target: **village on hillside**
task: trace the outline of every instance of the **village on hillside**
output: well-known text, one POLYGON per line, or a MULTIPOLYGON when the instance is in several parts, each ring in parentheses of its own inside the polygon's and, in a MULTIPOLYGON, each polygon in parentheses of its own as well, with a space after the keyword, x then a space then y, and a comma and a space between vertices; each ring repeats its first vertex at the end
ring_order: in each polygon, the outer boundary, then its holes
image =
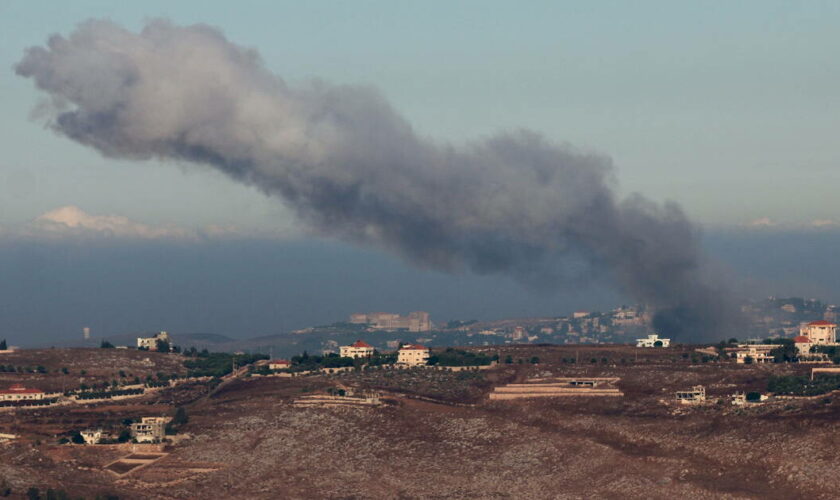
MULTIPOLYGON (((531 332, 552 328, 518 320, 497 324, 493 335, 481 333, 490 326, 450 325, 456 331, 489 338, 502 331, 499 344, 475 346, 429 346, 417 341, 435 330, 427 314, 413 313, 407 317, 377 313, 352 316, 353 324, 364 326, 355 340, 317 352, 303 352, 281 359, 261 353, 219 353, 178 345, 177 335, 161 332, 136 338, 136 345, 119 346, 103 340, 99 348, 20 349, 0 343, 0 454, 17 465, 0 467, 0 490, 21 494, 33 488, 68 495, 67 484, 90 497, 109 494, 132 499, 148 491, 186 499, 234 476, 241 478, 243 495, 273 486, 291 487, 271 473, 250 486, 238 464, 250 451, 235 444, 253 434, 257 444, 280 432, 273 419, 298 433, 286 446, 300 446, 311 440, 341 443, 340 434, 353 429, 374 440, 370 432, 384 424, 376 415, 385 415, 394 422, 430 419, 435 430, 430 436, 408 435, 378 444, 378 454, 393 455, 393 473, 402 471, 401 446, 413 446, 423 455, 437 433, 468 415, 483 427, 477 450, 491 451, 504 436, 490 431, 500 425, 516 427, 529 447, 536 446, 524 410, 537 406, 543 415, 587 415, 602 427, 584 439, 602 440, 601 432, 621 432, 622 446, 641 446, 651 433, 631 430, 630 422, 656 422, 659 439, 678 439, 704 459, 676 467, 673 478, 685 476, 676 469, 706 468, 711 460, 728 484, 755 486, 762 478, 739 463, 737 448, 721 444, 714 454, 704 443, 679 437, 683 425, 702 426, 726 420, 730 437, 749 436, 752 450, 770 449, 774 442, 752 432, 755 419, 773 418, 782 426, 786 420, 840 415, 840 358, 835 321, 814 318, 809 310, 796 330, 758 340, 723 339, 711 344, 687 344, 647 331, 624 344, 532 343, 531 332), (412 339, 379 349, 370 339, 388 329, 412 339), (336 434, 324 435, 302 422, 314 419, 336 434)), ((778 487, 797 496, 823 491, 819 485, 793 475, 778 487)), ((580 312, 563 319, 581 329, 604 326, 598 316, 580 312)), ((374 470, 365 467, 358 482, 352 481, 341 491, 361 493, 374 470)), ((411 493, 434 495, 444 491, 449 477, 444 474, 439 483, 411 493)), ((641 327, 644 316, 622 307, 622 321, 641 327)), ((566 447, 562 426, 541 437, 566 447)), ((304 474, 323 492, 334 489, 315 476, 320 467, 304 474)), ((710 486, 688 480, 685 491, 700 494, 710 486)), ((456 460, 448 451, 428 449, 448 460, 456 460)), ((802 314, 801 310, 781 305, 786 314, 802 314)), ((812 439, 834 431, 825 419, 827 427, 812 439)), ((524 475, 541 474, 539 466, 524 475)), ((821 445, 813 444, 816 457, 821 445)))

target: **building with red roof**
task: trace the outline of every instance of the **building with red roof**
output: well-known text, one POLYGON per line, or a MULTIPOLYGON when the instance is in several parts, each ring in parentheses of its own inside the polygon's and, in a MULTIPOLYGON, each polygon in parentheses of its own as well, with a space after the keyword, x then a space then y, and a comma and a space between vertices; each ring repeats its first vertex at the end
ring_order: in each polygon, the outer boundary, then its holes
POLYGON ((361 340, 359 340, 348 346, 340 346, 340 357, 361 358, 373 356, 374 347, 361 340))
POLYGON ((818 320, 802 325, 800 329, 800 335, 808 338, 813 344, 817 345, 836 344, 836 333, 837 325, 832 322, 824 320, 818 320))
POLYGON ((44 398, 44 392, 38 389, 31 388, 27 388, 19 384, 15 384, 4 390, 0 390, 0 401, 10 401, 33 400, 40 400, 44 398))
POLYGON ((428 363, 430 351, 427 347, 417 344, 406 344, 399 349, 397 363, 402 365, 413 366, 418 366, 427 365, 428 363))
POLYGON ((277 359, 269 361, 268 366, 270 370, 274 370, 287 369, 291 367, 291 362, 288 360, 277 359))
POLYGON ((806 336, 801 335, 799 336, 795 336, 793 340, 796 347, 800 356, 809 355, 813 343, 810 338, 806 336))

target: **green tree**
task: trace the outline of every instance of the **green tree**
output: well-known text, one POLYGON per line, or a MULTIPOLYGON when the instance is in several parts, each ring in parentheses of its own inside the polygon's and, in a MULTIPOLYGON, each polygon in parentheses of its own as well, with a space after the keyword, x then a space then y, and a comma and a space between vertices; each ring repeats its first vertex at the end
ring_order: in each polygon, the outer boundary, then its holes
POLYGON ((106 340, 102 340, 101 345, 100 343, 100 348, 109 348, 107 349, 115 348, 113 347, 115 346, 106 340))
POLYGON ((189 419, 186 410, 182 407, 178 407, 172 420, 172 423, 177 426, 183 425, 187 423, 189 419))
POLYGON ((125 427, 120 433, 117 438, 118 443, 123 443, 128 442, 131 438, 131 433, 129 429, 125 427))
POLYGON ((507 364, 511 364, 513 363, 513 359, 511 355, 507 355, 505 358, 504 363, 507 364))
POLYGON ((71 437, 71 441, 75 444, 83 444, 85 443, 84 439, 78 431, 74 431, 73 435, 71 437))
POLYGON ((538 364, 540 361, 539 357, 535 356, 533 356, 530 360, 531 364, 538 364))
POLYGON ((169 343, 169 342, 162 340, 158 339, 156 342, 156 350, 159 352, 169 352, 171 347, 169 343))
POLYGON ((2 339, 4 340, 0 341, 0 350, 7 350, 7 344, 6 339, 2 339))
POLYGON ((40 500, 41 498, 39 489, 35 487, 30 487, 27 491, 27 496, 28 500, 40 500))

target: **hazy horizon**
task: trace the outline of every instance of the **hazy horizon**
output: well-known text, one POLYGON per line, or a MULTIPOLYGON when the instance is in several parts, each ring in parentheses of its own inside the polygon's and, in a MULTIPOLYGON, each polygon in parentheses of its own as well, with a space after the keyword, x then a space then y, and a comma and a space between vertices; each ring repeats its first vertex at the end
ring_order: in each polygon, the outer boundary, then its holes
MULTIPOLYGON (((504 277, 469 274, 453 275, 418 269, 380 252, 327 241, 233 240, 193 242, 131 242, 107 240, 0 243, 0 313, 4 326, 4 335, 13 346, 82 339, 82 327, 91 326, 93 337, 161 330, 186 333, 216 333, 239 339, 282 333, 295 329, 345 320, 350 313, 380 310, 404 313, 414 310, 428 310, 435 321, 566 315, 575 310, 603 310, 631 302, 602 283, 550 293, 535 291, 504 277)), ((704 246, 723 269, 738 271, 732 280, 743 298, 762 298, 769 295, 814 297, 833 304, 840 301, 835 285, 840 277, 840 268, 826 268, 840 240, 840 232, 717 231, 705 234, 704 246)))

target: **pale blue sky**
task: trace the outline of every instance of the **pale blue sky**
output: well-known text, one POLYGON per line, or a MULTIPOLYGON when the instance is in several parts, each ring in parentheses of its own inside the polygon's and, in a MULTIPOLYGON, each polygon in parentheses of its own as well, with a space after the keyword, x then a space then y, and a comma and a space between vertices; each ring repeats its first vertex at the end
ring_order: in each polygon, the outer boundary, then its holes
POLYGON ((521 126, 541 131, 551 139, 611 155, 616 164, 622 192, 639 191, 655 199, 676 199, 699 221, 709 226, 739 224, 763 217, 793 224, 840 217, 840 199, 834 194, 840 177, 840 142, 835 137, 840 124, 840 58, 840 2, 498 2, 484 1, 462 2, 210 2, 0 1, 0 147, 0 225, 21 223, 57 206, 77 204, 88 212, 122 214, 150 224, 169 223, 191 227, 210 224, 233 224, 246 228, 288 227, 288 216, 280 204, 208 170, 102 159, 92 151, 50 133, 28 116, 39 98, 30 82, 15 76, 12 67, 27 46, 44 43, 51 33, 66 33, 87 17, 106 17, 137 30, 147 18, 161 16, 183 24, 202 22, 220 27, 232 41, 259 49, 270 69, 291 81, 315 77, 337 82, 376 85, 423 135, 457 142, 521 126))

